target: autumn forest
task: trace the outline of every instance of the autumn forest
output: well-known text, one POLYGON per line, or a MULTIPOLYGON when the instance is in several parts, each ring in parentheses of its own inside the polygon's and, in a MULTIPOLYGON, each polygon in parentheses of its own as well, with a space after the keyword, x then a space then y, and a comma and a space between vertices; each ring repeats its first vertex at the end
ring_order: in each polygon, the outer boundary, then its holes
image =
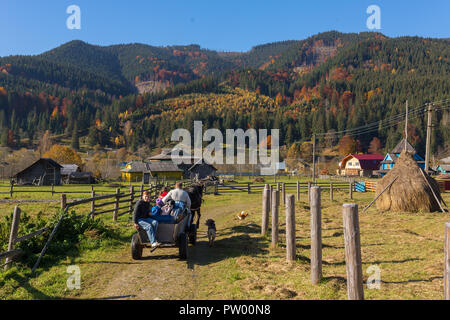
POLYGON ((406 100, 413 111, 409 119, 408 139, 418 152, 423 154, 425 149, 426 121, 425 105, 429 102, 437 102, 433 114, 433 125, 431 145, 433 153, 445 152, 450 144, 449 122, 450 72, 450 41, 446 39, 429 39, 414 37, 389 38, 379 33, 346 34, 333 31, 319 34, 304 40, 283 41, 257 46, 246 52, 218 52, 201 48, 197 45, 158 47, 141 44, 127 44, 104 47, 73 41, 37 56, 12 56, 0 58, 0 146, 14 149, 35 148, 41 144, 44 135, 65 137, 73 149, 79 150, 81 145, 94 148, 124 148, 132 154, 144 145, 151 149, 169 146, 172 131, 177 128, 193 129, 193 120, 201 120, 206 128, 228 129, 247 128, 280 128, 280 143, 287 149, 301 149, 311 142, 312 135, 316 133, 318 146, 324 150, 338 148, 340 153, 359 152, 382 153, 394 147, 402 139, 404 124, 398 115, 404 113, 406 100), (386 119, 379 126, 345 132, 386 119))

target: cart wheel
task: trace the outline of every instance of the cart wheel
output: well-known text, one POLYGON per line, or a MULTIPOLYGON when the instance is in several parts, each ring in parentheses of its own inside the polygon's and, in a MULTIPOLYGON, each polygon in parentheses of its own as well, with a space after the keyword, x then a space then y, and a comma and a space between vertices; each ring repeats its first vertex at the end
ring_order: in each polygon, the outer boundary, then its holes
POLYGON ((194 246, 196 245, 197 231, 197 225, 193 224, 192 224, 190 229, 189 236, 189 243, 193 245, 194 246))
POLYGON ((180 259, 185 260, 187 259, 188 253, 188 238, 186 234, 184 232, 179 235, 179 255, 180 259))
POLYGON ((140 260, 142 257, 143 247, 141 244, 140 239, 138 234, 137 233, 132 235, 131 248, 132 258, 135 260, 140 260))

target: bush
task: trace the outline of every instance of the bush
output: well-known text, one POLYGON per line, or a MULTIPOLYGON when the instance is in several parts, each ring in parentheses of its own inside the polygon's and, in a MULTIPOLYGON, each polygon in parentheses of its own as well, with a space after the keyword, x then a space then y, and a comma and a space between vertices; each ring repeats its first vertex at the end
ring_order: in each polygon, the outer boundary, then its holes
MULTIPOLYGON (((71 211, 66 213, 47 250, 46 255, 51 256, 51 260, 57 260, 64 257, 78 253, 80 247, 88 249, 94 249, 100 247, 103 240, 116 238, 116 232, 108 228, 100 219, 93 219, 87 215, 80 218, 76 216, 75 211, 71 211), (89 242, 88 245, 82 243, 89 242)), ((25 235, 46 227, 50 228, 42 234, 21 242, 17 244, 16 248, 21 249, 23 253, 21 260, 27 267, 32 267, 54 228, 60 219, 62 212, 60 211, 47 219, 42 217, 41 211, 35 218, 29 217, 25 212, 21 213, 18 236, 25 235)), ((1 252, 6 251, 8 245, 10 228, 13 215, 11 212, 11 215, 4 217, 0 224, 0 234, 1 252)))

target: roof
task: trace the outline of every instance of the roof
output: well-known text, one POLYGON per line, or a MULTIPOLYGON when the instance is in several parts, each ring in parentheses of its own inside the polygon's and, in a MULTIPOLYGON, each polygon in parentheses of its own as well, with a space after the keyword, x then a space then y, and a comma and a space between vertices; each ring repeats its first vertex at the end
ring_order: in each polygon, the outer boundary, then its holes
POLYGON ((155 162, 147 163, 148 166, 150 171, 153 172, 181 172, 184 170, 179 169, 177 165, 170 161, 161 161, 159 162, 155 162))
POLYGON ((125 168, 120 171, 124 172, 145 172, 145 173, 149 172, 149 168, 148 165, 150 164, 140 161, 134 161, 129 163, 128 162, 127 167, 129 164, 130 168, 125 168))
POLYGON ((348 154, 340 163, 340 168, 344 167, 347 161, 353 158, 355 158, 359 161, 361 169, 370 170, 378 170, 382 161, 386 158, 382 155, 376 154, 348 154))
POLYGON ((217 168, 216 168, 212 165, 205 162, 201 162, 201 163, 196 162, 195 164, 188 168, 188 171, 190 171, 196 167, 197 166, 209 166, 213 168, 213 170, 217 171, 217 168))
POLYGON ((52 159, 48 158, 41 158, 29 166, 15 174, 15 176, 16 176, 24 172, 30 168, 31 167, 35 165, 40 162, 44 162, 55 168, 57 168, 61 169, 62 167, 62 166, 52 159))
POLYGON ((88 178, 93 176, 91 172, 73 172, 71 173, 70 173, 69 177, 72 178, 88 178))
POLYGON ((412 146, 406 139, 402 139, 397 145, 391 152, 392 153, 398 154, 405 150, 405 142, 406 144, 406 149, 409 153, 410 152, 416 153, 416 151, 412 146))
POLYGON ((72 173, 77 171, 79 167, 75 164, 63 164, 61 170, 61 175, 68 175, 72 173))
POLYGON ((157 155, 147 158, 147 160, 172 160, 172 153, 174 154, 173 157, 177 159, 185 159, 192 160, 190 159, 198 160, 198 158, 193 158, 195 157, 188 152, 187 152, 181 149, 176 149, 164 148, 159 155, 157 155), (180 151, 182 155, 180 157, 180 151))
POLYGON ((359 160, 377 160, 381 161, 385 158, 384 157, 383 155, 375 154, 352 154, 353 157, 359 160))
POLYGON ((440 168, 443 170, 447 172, 448 171, 450 171, 450 164, 442 164, 437 167, 440 168))
POLYGON ((450 164, 450 157, 448 157, 441 159, 440 162, 446 164, 450 164))

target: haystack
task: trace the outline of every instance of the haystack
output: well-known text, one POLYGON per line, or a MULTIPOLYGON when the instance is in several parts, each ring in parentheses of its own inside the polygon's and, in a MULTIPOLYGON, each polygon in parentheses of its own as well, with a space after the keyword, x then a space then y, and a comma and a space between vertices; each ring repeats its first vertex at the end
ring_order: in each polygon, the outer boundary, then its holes
POLYGON ((424 211, 431 212, 440 210, 439 204, 436 200, 430 187, 431 186, 438 199, 441 199, 438 183, 426 173, 422 174, 421 169, 413 158, 413 154, 407 151, 403 151, 400 155, 394 167, 378 182, 377 187, 376 194, 380 193, 397 177, 395 181, 378 199, 376 203, 378 209, 383 211, 410 212, 424 211), (425 180, 424 174, 428 182, 425 180))

